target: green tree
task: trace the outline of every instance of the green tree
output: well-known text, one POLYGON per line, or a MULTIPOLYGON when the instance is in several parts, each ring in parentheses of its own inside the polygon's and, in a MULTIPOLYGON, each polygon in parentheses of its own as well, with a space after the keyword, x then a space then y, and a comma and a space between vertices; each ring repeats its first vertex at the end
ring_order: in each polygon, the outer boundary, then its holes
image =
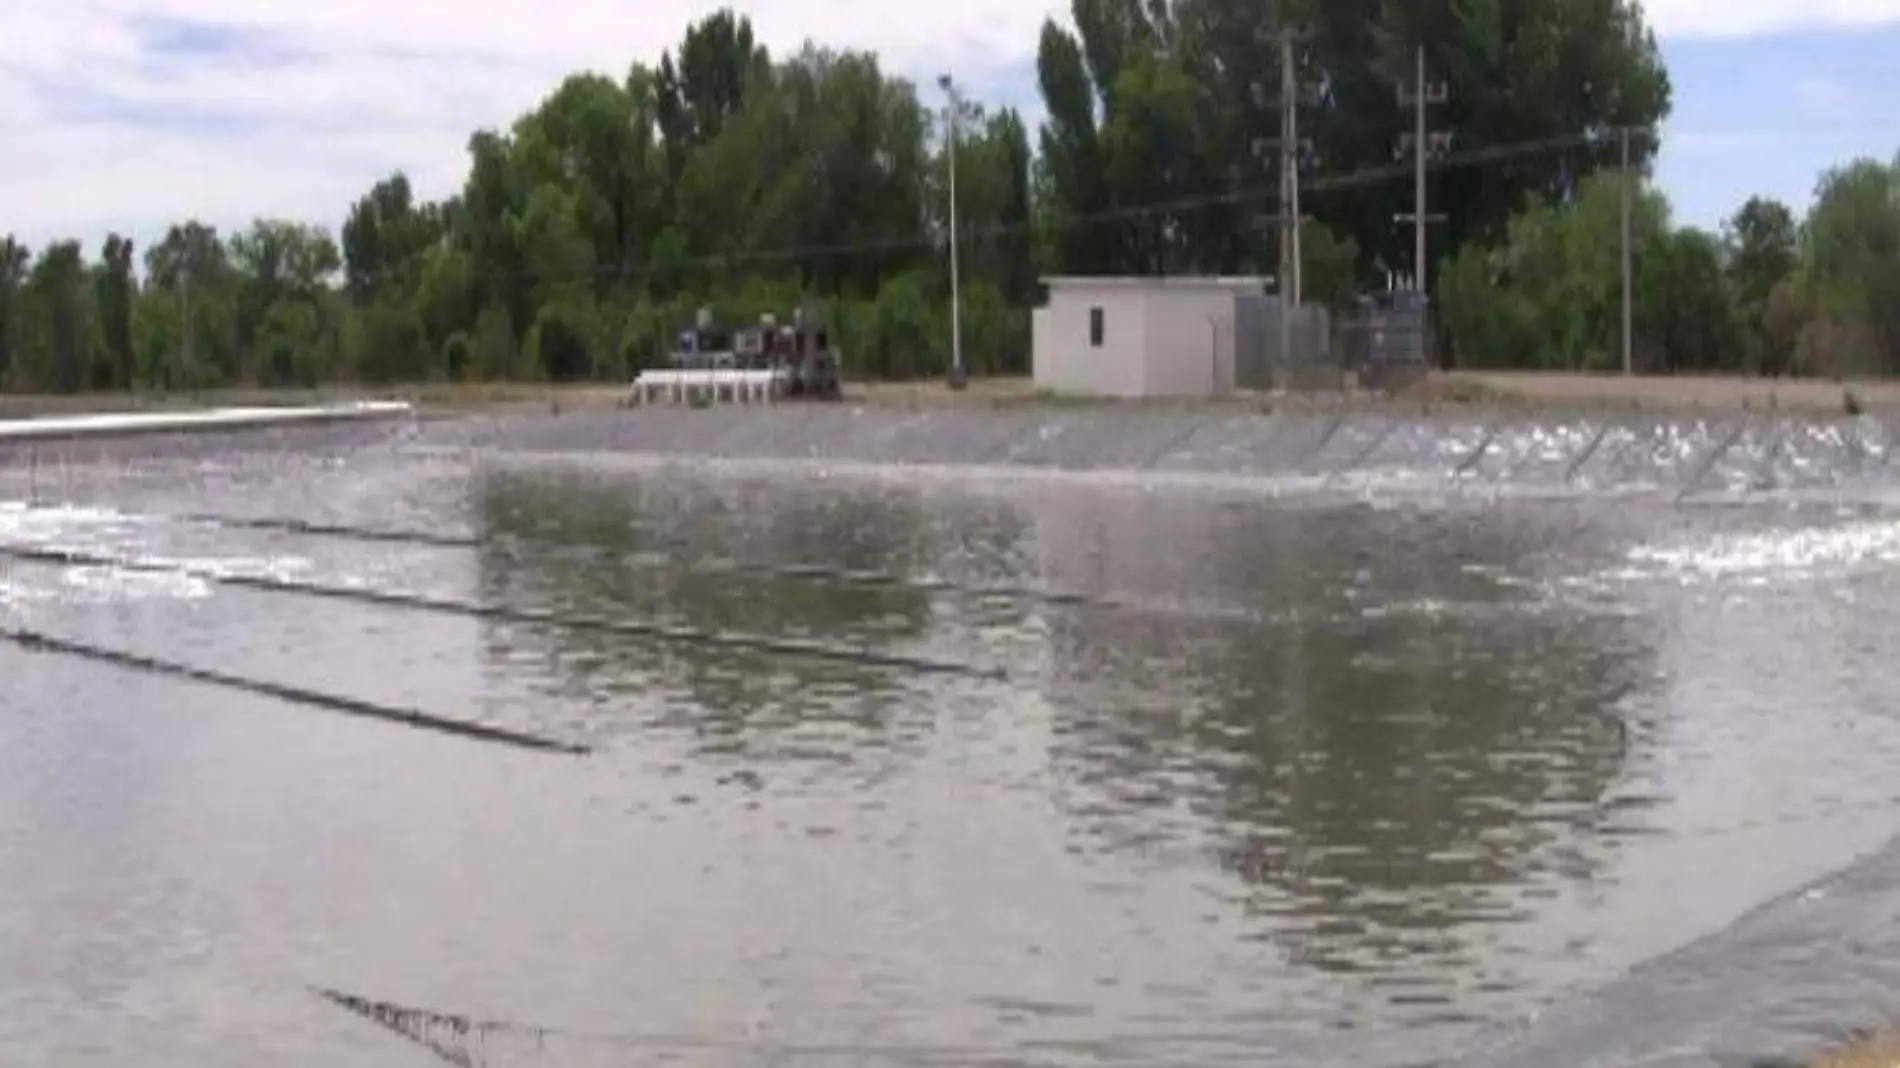
MULTIPOLYGON (((624 77, 574 73, 512 122, 472 134, 461 188, 428 201, 397 171, 350 203, 340 230, 266 218, 223 241, 211 226, 184 219, 144 250, 144 279, 133 278, 131 242, 108 236, 94 264, 61 241, 36 258, 10 239, 0 245, 0 384, 27 389, 457 378, 618 378, 659 358, 702 306, 732 324, 806 307, 824 319, 851 375, 904 377, 942 372, 949 356, 950 130, 956 131, 957 243, 968 366, 980 372, 1024 370, 1038 273, 1262 273, 1276 270, 1280 62, 1276 35, 1285 23, 1311 26, 1290 52, 1309 152, 1300 245, 1306 299, 1339 308, 1387 270, 1411 271, 1411 240, 1391 219, 1412 207, 1409 168, 1392 156, 1412 119, 1393 91, 1413 78, 1418 51, 1451 95, 1434 120, 1483 160, 1433 171, 1431 198, 1450 220, 1434 237, 1430 279, 1442 328, 1465 364, 1602 370, 1620 366, 1620 130, 1655 131, 1670 111, 1670 82, 1636 0, 1277 0, 1071 0, 1070 20, 1041 27, 1036 70, 1047 118, 1033 140, 1020 114, 959 98, 953 117, 869 53, 810 44, 774 58, 745 18, 726 8, 693 22, 656 64, 629 63, 624 77)), ((1665 200, 1646 187, 1636 202, 1636 355, 1643 369, 1900 373, 1900 165, 1858 160, 1823 177, 1813 212, 1799 227, 1787 207, 1759 198, 1740 207, 1721 240, 1672 225, 1665 200)), ((1641 181, 1659 144, 1639 133, 1633 141, 1641 181)))
POLYGON ((80 245, 75 240, 51 243, 32 264, 26 282, 22 337, 23 361, 20 369, 34 388, 64 393, 75 392, 88 386, 102 344, 96 302, 80 245))
POLYGON ((145 254, 147 286, 142 299, 174 302, 176 310, 148 321, 167 320, 174 324, 176 335, 166 341, 164 354, 147 360, 148 365, 164 367, 163 380, 178 388, 203 388, 241 380, 242 369, 237 334, 237 300, 241 281, 215 228, 194 220, 170 227, 165 237, 145 254))
MULTIPOLYGON (((1560 208, 1534 197, 1510 223, 1501 242, 1468 245, 1447 264, 1438 286, 1438 308, 1458 362, 1465 366, 1562 370, 1608 370, 1620 365, 1621 279, 1620 241, 1622 182, 1606 175, 1586 181, 1574 204, 1560 208)), ((1666 273, 1671 246, 1667 202, 1653 190, 1645 189, 1636 200, 1632 229, 1639 307, 1653 310, 1658 302, 1646 299, 1666 273)), ((1672 356, 1663 355, 1647 314, 1637 333, 1646 344, 1639 356, 1645 369, 1665 369, 1672 356)))
POLYGON ((497 307, 483 308, 477 316, 473 335, 470 339, 472 374, 480 380, 493 381, 507 378, 514 371, 517 361, 517 347, 514 327, 509 321, 507 310, 497 307))
POLYGON ((323 348, 323 325, 319 306, 313 302, 281 297, 270 305, 256 332, 256 360, 261 380, 274 385, 315 386, 332 370, 323 348))
MULTIPOLYGON (((1436 253, 1448 257, 1474 237, 1496 237, 1526 195, 1565 203, 1579 195, 1581 179, 1618 162, 1617 128, 1655 129, 1668 114, 1671 88, 1654 39, 1631 0, 1471 0, 1425 5, 1373 0, 1297 0, 1275 5, 1251 0, 1178 0, 1170 5, 1128 0, 1073 0, 1074 35, 1052 21, 1044 26, 1038 65, 1049 122, 1043 142, 1051 211, 1065 271, 1122 270, 1154 259, 1152 230, 1127 222, 1118 209, 1155 203, 1158 190, 1192 187, 1197 204, 1191 213, 1170 207, 1159 215, 1168 234, 1193 233, 1186 268, 1220 271, 1272 262, 1278 236, 1245 205, 1270 203, 1278 176, 1275 150, 1282 71, 1274 46, 1281 16, 1315 29, 1294 52, 1296 82, 1317 92, 1303 109, 1302 133, 1313 140, 1312 162, 1334 173, 1389 170, 1399 138, 1411 130, 1411 114, 1395 103, 1394 86, 1413 81, 1417 50, 1423 48, 1433 79, 1447 82, 1451 101, 1435 119, 1473 149, 1545 141, 1550 148, 1489 166, 1450 169, 1434 177, 1433 199, 1451 220, 1436 253), (1107 157, 1104 142, 1119 123, 1120 163, 1107 157), (1126 156, 1132 150, 1152 154, 1145 163, 1126 156)), ((1320 192, 1306 206, 1331 228, 1353 239, 1369 267, 1410 270, 1410 244, 1389 220, 1411 206, 1406 182, 1368 182, 1320 192)), ((1655 139, 1639 136, 1633 145, 1640 164, 1654 156, 1655 139)))
POLYGON ((688 27, 676 54, 664 53, 655 82, 656 120, 665 142, 671 176, 677 182, 687 158, 716 139, 744 105, 748 91, 769 64, 768 54, 755 40, 750 20, 724 7, 688 27))
POLYGON ((583 296, 572 296, 563 301, 544 306, 531 331, 527 352, 533 362, 532 376, 558 382, 580 381, 594 376, 595 356, 590 339, 593 325, 593 311, 583 296))
POLYGON ((264 384, 285 384, 306 379, 312 366, 321 366, 314 348, 321 342, 320 302, 328 284, 342 263, 335 241, 321 228, 283 220, 259 219, 245 232, 231 236, 227 250, 235 276, 235 340, 243 355, 245 377, 264 384), (290 351, 288 345, 309 345, 313 351, 290 351))
POLYGON ((1646 365, 1653 371, 1704 373, 1741 370, 1748 361, 1747 330, 1723 274, 1721 242, 1715 236, 1692 228, 1658 236, 1647 248, 1641 266, 1645 279, 1639 290, 1638 325, 1650 354, 1646 365))
POLYGON ((1339 310, 1349 307, 1360 291, 1359 281, 1358 250, 1353 240, 1334 231, 1315 219, 1305 219, 1301 226, 1302 300, 1339 310))
POLYGON ((346 288, 354 302, 361 306, 378 299, 392 300, 410 297, 418 280, 424 252, 445 236, 455 210, 452 206, 417 203, 408 177, 400 171, 379 182, 351 207, 341 232, 346 288))
POLYGON ((530 182, 558 184, 572 194, 576 229, 592 244, 596 286, 602 291, 631 280, 644 259, 645 243, 657 230, 664 208, 652 104, 645 75, 637 70, 625 86, 599 75, 571 75, 535 110, 516 124, 514 152, 522 172, 530 182))
POLYGON ((31 253, 27 247, 10 235, 0 239, 0 389, 13 384, 13 371, 20 358, 25 307, 24 287, 31 264, 31 253))
POLYGON ((1859 160, 1823 175, 1804 233, 1802 267, 1818 321, 1815 328, 1835 335, 1830 344, 1808 343, 1811 356, 1833 373, 1893 373, 1900 370, 1900 158, 1890 165, 1873 160, 1859 160))
POLYGON ((109 235, 103 245, 95 282, 97 307, 100 319, 102 361, 95 373, 93 385, 97 388, 128 389, 134 384, 136 364, 133 342, 133 306, 136 293, 136 283, 133 272, 134 254, 133 242, 115 233, 109 235))
POLYGON ((1748 330, 1752 369, 1768 374, 1784 374, 1791 366, 1794 339, 1769 329, 1770 302, 1777 289, 1793 274, 1798 264, 1799 229, 1793 212, 1784 204, 1771 199, 1752 197, 1731 218, 1724 229, 1730 257, 1725 271, 1735 294, 1738 310, 1748 330))
POLYGON ((438 370, 423 322, 413 306, 405 302, 379 301, 359 312, 360 333, 355 340, 357 351, 353 354, 356 371, 364 381, 379 384, 408 381, 425 381, 437 377, 438 370))

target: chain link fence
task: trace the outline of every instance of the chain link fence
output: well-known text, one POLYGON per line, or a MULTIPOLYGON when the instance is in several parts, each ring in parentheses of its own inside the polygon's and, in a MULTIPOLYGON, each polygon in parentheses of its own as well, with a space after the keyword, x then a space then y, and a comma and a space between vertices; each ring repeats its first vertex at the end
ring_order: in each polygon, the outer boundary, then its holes
POLYGON ((1402 389, 1424 375, 1433 363, 1432 323, 1427 300, 1418 293, 1398 291, 1363 298, 1341 313, 1315 304, 1291 308, 1290 321, 1282 326, 1282 316, 1290 312, 1274 297, 1239 300, 1233 317, 1211 324, 1211 343, 1215 349, 1233 351, 1234 387, 1246 391, 1334 392, 1352 386, 1382 390, 1402 389))

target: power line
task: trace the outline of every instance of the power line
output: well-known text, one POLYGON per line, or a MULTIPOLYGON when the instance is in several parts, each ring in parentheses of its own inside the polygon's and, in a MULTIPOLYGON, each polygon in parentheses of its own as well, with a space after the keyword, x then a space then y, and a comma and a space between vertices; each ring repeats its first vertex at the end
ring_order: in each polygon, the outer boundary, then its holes
MULTIPOLYGON (((669 270, 732 266, 851 256, 882 252, 925 251, 941 247, 945 238, 920 232, 915 235, 834 243, 820 243, 714 254, 670 260, 661 265, 669 270)), ((1278 194, 1276 188, 1240 187, 1212 193, 1149 202, 1066 216, 1056 223, 1064 228, 1125 222, 1129 220, 1255 203, 1278 194)), ((1551 152, 1583 148, 1606 149, 1613 147, 1615 132, 1594 131, 1513 142, 1461 152, 1441 152, 1427 160, 1428 171, 1438 172, 1486 166, 1551 152)), ((1364 167, 1300 180, 1303 191, 1328 192, 1359 189, 1414 176, 1414 163, 1396 163, 1364 167)), ((1029 236, 1038 224, 1023 225, 960 226, 960 243, 964 245, 1007 237, 1029 236)), ((564 275, 569 279, 627 277, 634 272, 624 265, 598 265, 564 275)), ((545 279, 545 275, 526 269, 483 269, 471 273, 476 279, 519 278, 545 279)), ((1265 221, 1278 224, 1282 217, 1276 213, 1265 221)), ((372 281, 378 280, 374 271, 367 276, 372 281)))

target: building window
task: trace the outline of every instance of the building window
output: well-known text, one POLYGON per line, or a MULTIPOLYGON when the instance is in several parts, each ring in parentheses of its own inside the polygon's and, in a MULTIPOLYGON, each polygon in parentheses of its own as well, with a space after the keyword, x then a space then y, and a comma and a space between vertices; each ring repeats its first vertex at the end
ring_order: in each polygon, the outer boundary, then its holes
POLYGON ((1090 311, 1090 346, 1098 349, 1104 344, 1105 328, 1105 317, 1104 310, 1099 307, 1092 307, 1090 311))

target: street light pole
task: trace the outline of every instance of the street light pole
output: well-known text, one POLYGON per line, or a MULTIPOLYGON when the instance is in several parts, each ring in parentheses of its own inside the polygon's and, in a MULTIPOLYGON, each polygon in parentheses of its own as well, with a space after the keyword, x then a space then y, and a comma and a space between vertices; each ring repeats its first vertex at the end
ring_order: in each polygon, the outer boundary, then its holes
POLYGON ((946 127, 948 143, 948 227, 951 295, 952 363, 947 383, 953 391, 965 388, 967 380, 962 357, 960 307, 959 234, 957 212, 956 173, 956 152, 958 136, 958 99, 951 76, 947 73, 939 77, 939 84, 946 94, 946 127))
POLYGON ((1621 129, 1621 279, 1622 283, 1621 334, 1623 375, 1633 375, 1632 197, 1634 187, 1631 168, 1631 129, 1626 126, 1621 129))

